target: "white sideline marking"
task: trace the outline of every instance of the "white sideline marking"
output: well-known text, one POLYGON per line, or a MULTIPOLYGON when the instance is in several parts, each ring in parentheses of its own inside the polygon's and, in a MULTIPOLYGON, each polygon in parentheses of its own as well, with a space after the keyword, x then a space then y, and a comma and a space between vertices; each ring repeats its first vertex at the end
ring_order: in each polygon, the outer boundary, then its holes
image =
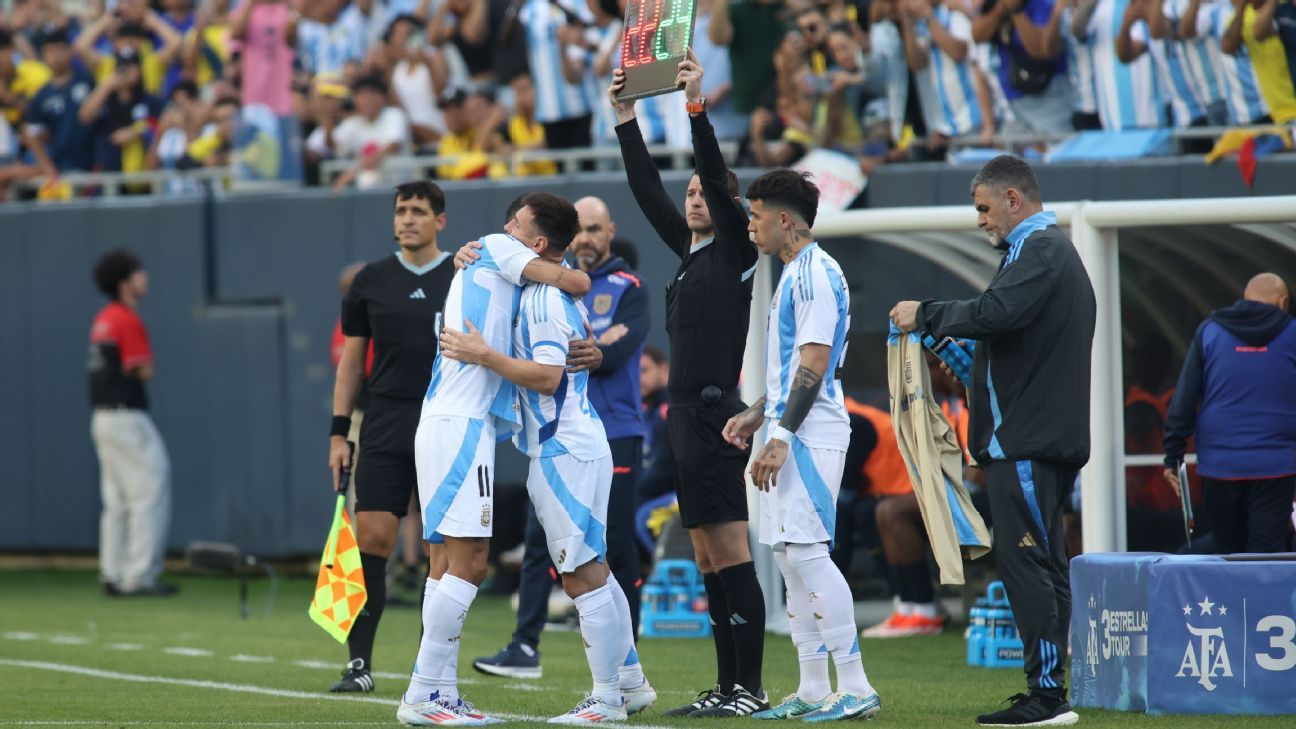
POLYGON ((551 691, 551 688, 547 688, 533 684, 516 682, 514 683, 503 684, 503 688, 514 691, 535 692, 544 692, 551 691))
POLYGON ((90 642, 86 638, 74 635, 56 635, 48 637, 48 642, 57 644, 68 645, 84 645, 90 642))
MULTIPOLYGON (((286 698, 369 703, 390 707, 395 703, 389 699, 341 694, 319 693, 269 688, 247 684, 237 684, 202 680, 132 674, 58 663, 0 658, 0 665, 39 670, 44 670, 139 683, 173 685, 220 690, 286 698)), ((156 724, 177 725, 181 722, 81 721, 27 721, 14 723, 29 725, 75 725, 79 724, 132 725, 156 724)), ((316 723, 205 722, 200 725, 255 726, 270 726, 321 725, 316 723)), ((491 712, 492 716, 511 721, 546 722, 548 717, 491 712)), ((671 729, 665 726, 635 723, 635 729, 671 729)))
POLYGON ((163 652, 167 654, 196 657, 209 657, 213 656, 213 652, 209 650, 196 648, 171 646, 163 649, 163 652))
POLYGON ((112 650, 125 651, 138 651, 143 649, 143 645, 132 643, 113 643, 105 645, 105 647, 112 650))
MULTIPOLYGON (((257 722, 223 721, 184 722, 166 721, 84 721, 62 720, 28 720, 11 722, 12 725, 23 726, 79 726, 92 725, 115 726, 219 726, 278 727, 301 726, 337 726, 339 722, 257 722)), ((390 726, 393 722, 368 722, 346 721, 346 726, 390 726)))
POLYGON ((240 654, 237 654, 230 657, 230 661, 249 663, 270 663, 275 661, 274 657, 270 656, 256 656, 240 654))
POLYGON ((298 660, 293 661, 293 665, 304 668, 321 669, 335 669, 337 668, 336 664, 317 660, 298 660))
POLYGON ((3 637, 10 640, 27 641, 32 641, 39 640, 40 638, 39 634, 25 631, 11 631, 3 633, 3 637))

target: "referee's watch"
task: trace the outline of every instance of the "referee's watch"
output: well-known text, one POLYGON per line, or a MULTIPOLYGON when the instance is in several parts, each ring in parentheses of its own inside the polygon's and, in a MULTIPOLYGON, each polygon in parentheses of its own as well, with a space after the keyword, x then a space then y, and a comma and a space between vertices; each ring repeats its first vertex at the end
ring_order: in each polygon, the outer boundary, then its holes
POLYGON ((706 108, 706 101, 705 97, 701 97, 698 102, 686 102, 686 111, 690 114, 699 114, 705 112, 706 108))

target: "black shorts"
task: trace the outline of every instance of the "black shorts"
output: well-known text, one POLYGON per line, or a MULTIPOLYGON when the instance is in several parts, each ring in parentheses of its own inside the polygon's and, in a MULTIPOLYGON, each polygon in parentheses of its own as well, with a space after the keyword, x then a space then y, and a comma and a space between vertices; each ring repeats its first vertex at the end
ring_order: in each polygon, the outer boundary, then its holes
POLYGON ((415 492, 417 485, 414 451, 414 441, 422 406, 422 400, 410 401, 371 397, 361 426, 359 463, 354 477, 356 498, 355 510, 386 512, 402 517, 408 512, 411 496, 415 492))
POLYGON ((748 520, 748 514, 744 470, 748 461, 748 454, 725 442, 720 434, 729 419, 746 408, 737 398, 712 405, 698 404, 681 405, 672 403, 667 414, 667 425, 674 462, 675 487, 683 526, 692 529, 707 524, 748 520))

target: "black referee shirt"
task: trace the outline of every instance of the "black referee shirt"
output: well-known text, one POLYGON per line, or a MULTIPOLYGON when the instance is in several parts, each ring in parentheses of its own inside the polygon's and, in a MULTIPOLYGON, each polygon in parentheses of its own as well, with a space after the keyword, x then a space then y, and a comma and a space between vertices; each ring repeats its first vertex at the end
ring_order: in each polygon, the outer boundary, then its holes
POLYGON ((368 264, 357 274, 341 308, 342 334, 351 337, 366 337, 373 341, 374 351, 373 369, 367 384, 367 393, 378 397, 407 400, 419 400, 425 395, 438 347, 436 333, 437 316, 442 312, 452 278, 455 271, 451 254, 447 252, 423 269, 416 269, 405 261, 399 253, 368 264))
POLYGON ((726 168, 712 127, 705 114, 690 115, 694 151, 702 189, 714 224, 715 238, 691 250, 692 235, 686 220, 664 190, 658 170, 648 153, 636 121, 616 126, 629 183, 641 210, 661 238, 683 261, 667 288, 667 327, 672 353, 668 390, 673 404, 686 404, 699 401, 701 391, 709 385, 721 388, 727 398, 736 392, 747 336, 754 271, 759 255, 747 232, 748 215, 728 192, 726 168))

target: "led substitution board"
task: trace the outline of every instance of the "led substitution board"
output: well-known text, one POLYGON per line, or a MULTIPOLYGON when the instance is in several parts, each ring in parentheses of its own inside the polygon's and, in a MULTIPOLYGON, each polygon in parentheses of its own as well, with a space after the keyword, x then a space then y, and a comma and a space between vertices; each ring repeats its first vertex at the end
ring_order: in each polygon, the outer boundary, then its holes
POLYGON ((695 4, 694 0, 630 0, 627 5, 622 50, 622 66, 626 75, 626 84, 618 98, 626 101, 677 91, 675 83, 679 62, 687 57, 692 38, 695 4))

